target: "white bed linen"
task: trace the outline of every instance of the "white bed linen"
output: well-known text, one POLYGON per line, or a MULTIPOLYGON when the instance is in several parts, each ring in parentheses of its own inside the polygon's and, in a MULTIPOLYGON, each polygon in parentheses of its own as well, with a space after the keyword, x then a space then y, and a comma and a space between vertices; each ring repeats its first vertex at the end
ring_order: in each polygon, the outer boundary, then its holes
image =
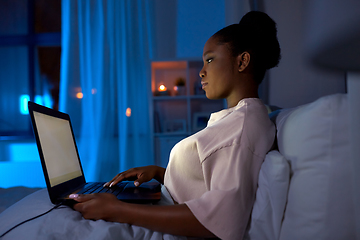
MULTIPOLYGON (((151 231, 145 228, 124 224, 108 222, 101 220, 95 221, 83 219, 81 214, 66 206, 62 206, 45 215, 34 220, 28 222, 16 228, 4 236, 1 240, 14 239, 20 240, 23 239, 55 239, 65 239, 69 240, 74 239, 92 239, 97 240, 104 239, 108 240, 117 239, 124 239, 128 240, 135 239, 141 239, 156 240, 160 239, 169 240, 176 240, 187 239, 184 237, 180 237, 151 231)), ((50 201, 47 190, 42 189, 26 197, 10 207, 0 214, 0 235, 17 224, 47 211, 54 206, 50 201)), ((162 200, 157 204, 166 205, 172 204, 171 199, 164 186, 162 189, 162 200)))

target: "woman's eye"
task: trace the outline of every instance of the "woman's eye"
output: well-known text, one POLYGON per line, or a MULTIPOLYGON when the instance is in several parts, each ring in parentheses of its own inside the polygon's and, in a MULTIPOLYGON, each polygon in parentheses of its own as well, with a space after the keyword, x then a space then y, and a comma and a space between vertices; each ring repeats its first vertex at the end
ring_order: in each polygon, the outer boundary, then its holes
POLYGON ((206 60, 207 63, 211 63, 213 60, 213 58, 210 58, 206 60))

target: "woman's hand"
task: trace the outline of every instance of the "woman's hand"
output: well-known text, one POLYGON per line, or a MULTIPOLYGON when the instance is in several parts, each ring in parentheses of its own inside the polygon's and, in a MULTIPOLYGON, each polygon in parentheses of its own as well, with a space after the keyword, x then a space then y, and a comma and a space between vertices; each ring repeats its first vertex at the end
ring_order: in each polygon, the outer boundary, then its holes
POLYGON ((72 194, 68 196, 78 202, 72 207, 77 211, 81 213, 85 219, 97 220, 102 219, 108 221, 120 221, 119 216, 115 215, 115 210, 121 209, 122 202, 117 199, 115 195, 108 193, 98 193, 94 194, 88 194, 84 195, 72 194))
POLYGON ((161 183, 165 182, 164 181, 165 168, 160 167, 152 165, 151 166, 147 166, 143 167, 133 168, 126 171, 118 174, 110 181, 104 184, 105 187, 111 187, 116 184, 124 180, 134 180, 134 185, 139 187, 142 183, 147 182, 153 179, 155 179, 161 183))

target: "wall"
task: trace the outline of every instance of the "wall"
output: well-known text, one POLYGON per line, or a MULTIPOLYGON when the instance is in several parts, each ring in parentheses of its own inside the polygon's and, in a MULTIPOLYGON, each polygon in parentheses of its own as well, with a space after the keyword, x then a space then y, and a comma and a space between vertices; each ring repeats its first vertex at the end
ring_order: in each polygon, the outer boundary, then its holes
POLYGON ((179 58, 183 58, 192 57, 201 59, 203 51, 203 47, 207 40, 216 32, 225 26, 225 8, 224 1, 214 0, 203 0, 199 1, 187 0, 179 0, 177 6, 177 43, 176 56, 179 58))
MULTIPOLYGON (((270 85, 269 92, 269 104, 276 105, 282 107, 293 107, 313 101, 322 96, 337 93, 346 93, 345 73, 340 71, 335 71, 325 70, 315 67, 309 60, 307 35, 311 22, 308 21, 306 7, 306 1, 300 0, 282 1, 284 0, 264 0, 264 10, 277 22, 278 28, 278 36, 282 51, 282 58, 278 67, 269 72, 270 85)), ((319 11, 326 11, 326 9, 319 9, 319 11)), ((337 61, 335 55, 333 60, 337 61)))
POLYGON ((154 1, 154 30, 155 28, 154 36, 155 40, 153 44, 155 49, 153 58, 157 59, 166 59, 175 58, 176 54, 176 32, 177 4, 177 0, 167 0, 165 1, 159 0, 154 1))
POLYGON ((154 59, 159 59, 194 58, 201 59, 203 47, 208 38, 217 31, 225 26, 225 7, 229 6, 224 2, 232 2, 234 1, 216 0, 199 0, 195 1, 191 0, 168 0, 166 1, 155 1, 155 13, 154 17, 155 23, 155 48, 154 59))

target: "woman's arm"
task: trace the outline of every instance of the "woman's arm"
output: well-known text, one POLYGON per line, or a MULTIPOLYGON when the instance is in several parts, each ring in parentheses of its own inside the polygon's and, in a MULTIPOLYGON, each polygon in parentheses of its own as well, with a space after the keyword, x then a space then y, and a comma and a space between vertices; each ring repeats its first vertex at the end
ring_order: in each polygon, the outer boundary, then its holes
POLYGON ((214 237, 214 235, 200 223, 185 204, 166 206, 146 205, 126 203, 118 200, 114 195, 106 193, 99 193, 101 194, 96 194, 73 196, 74 199, 80 203, 74 205, 74 209, 82 213, 83 217, 87 219, 101 219, 114 222, 126 223, 147 228, 151 230, 177 235, 196 237, 214 237))

